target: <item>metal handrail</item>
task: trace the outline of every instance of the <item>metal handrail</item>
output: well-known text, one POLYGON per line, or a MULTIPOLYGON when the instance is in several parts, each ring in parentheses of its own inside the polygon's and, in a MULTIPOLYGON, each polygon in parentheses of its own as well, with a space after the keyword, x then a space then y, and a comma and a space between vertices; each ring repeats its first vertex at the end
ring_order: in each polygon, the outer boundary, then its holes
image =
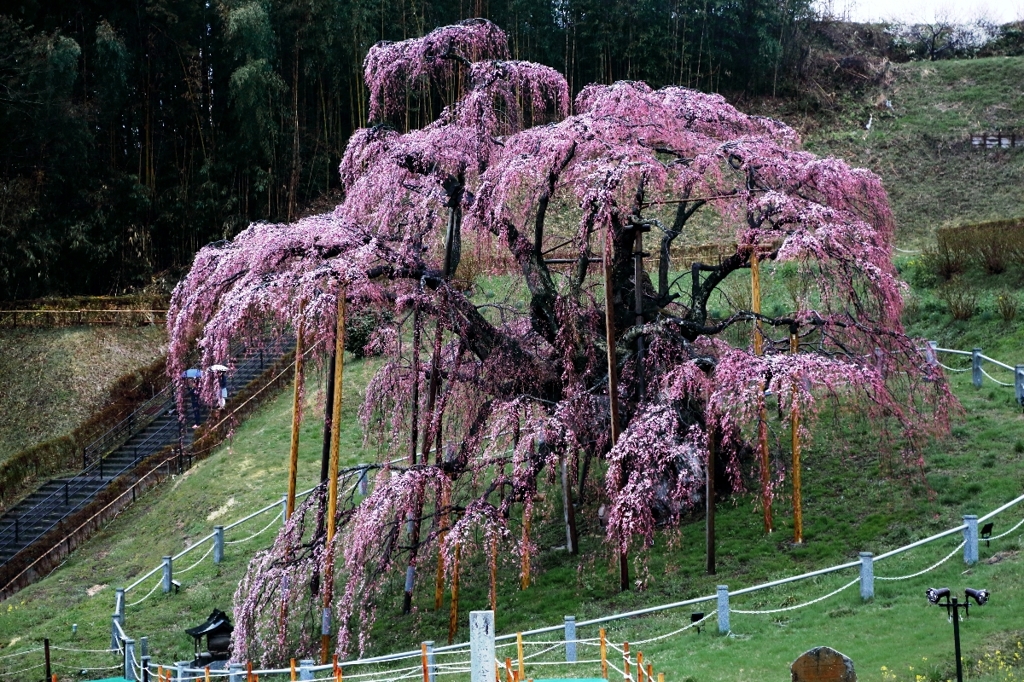
POLYGON ((170 390, 172 384, 168 383, 153 396, 113 427, 83 448, 83 463, 86 467, 95 456, 102 457, 121 445, 146 427, 163 411, 163 407, 171 401, 170 390))

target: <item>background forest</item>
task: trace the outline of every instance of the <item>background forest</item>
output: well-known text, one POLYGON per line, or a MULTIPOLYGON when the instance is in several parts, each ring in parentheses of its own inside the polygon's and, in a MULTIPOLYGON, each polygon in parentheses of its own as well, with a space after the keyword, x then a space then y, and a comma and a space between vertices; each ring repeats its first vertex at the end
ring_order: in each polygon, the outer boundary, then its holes
MULTIPOLYGON (((360 0, 85 0, 7 0, 0 10, 0 301, 70 294, 115 294, 151 285, 168 291, 202 244, 231 237, 254 220, 286 221, 336 205, 337 164, 352 131, 369 123, 361 60, 374 42, 422 36, 434 27, 477 16, 487 17, 508 31, 513 57, 545 63, 564 73, 574 94, 587 84, 637 78, 657 87, 672 83, 725 94, 755 110, 751 97, 785 95, 801 110, 833 106, 835 85, 851 90, 885 77, 884 60, 1020 53, 1024 35, 1019 24, 966 30, 951 26, 884 27, 850 25, 815 16, 808 0, 404 0, 389 3, 360 0)), ((444 102, 431 96, 411 103, 412 116, 398 126, 418 127, 435 116, 444 102)))

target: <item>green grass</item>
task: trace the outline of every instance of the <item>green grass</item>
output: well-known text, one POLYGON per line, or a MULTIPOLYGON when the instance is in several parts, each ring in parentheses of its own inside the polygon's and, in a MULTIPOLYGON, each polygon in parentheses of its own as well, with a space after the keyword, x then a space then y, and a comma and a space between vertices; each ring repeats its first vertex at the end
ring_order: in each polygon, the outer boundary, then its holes
POLYGON ((864 100, 845 100, 841 115, 804 136, 807 149, 816 153, 836 155, 854 165, 866 167, 880 175, 890 196, 901 246, 917 249, 928 242, 935 228, 943 225, 972 223, 990 219, 1024 217, 1024 149, 981 151, 970 150, 969 134, 1005 130, 1022 134, 1021 121, 1024 114, 1024 56, 894 64, 895 80, 889 88, 869 92, 864 100), (891 100, 893 110, 875 106, 876 98, 891 100), (872 129, 864 130, 869 116, 873 116, 872 129))
POLYGON ((88 327, 45 329, 0 329, 0 415, 0 462, 30 446, 68 433, 104 405, 111 387, 119 377, 150 363, 160 355, 166 343, 166 335, 162 326, 155 325, 134 328, 118 327, 88 327))

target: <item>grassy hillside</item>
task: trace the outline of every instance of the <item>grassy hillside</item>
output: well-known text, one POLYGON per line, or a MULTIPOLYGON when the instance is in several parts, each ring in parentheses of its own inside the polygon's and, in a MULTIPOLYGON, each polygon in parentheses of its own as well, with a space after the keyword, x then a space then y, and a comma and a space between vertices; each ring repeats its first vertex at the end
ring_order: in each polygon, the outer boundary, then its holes
POLYGON ((1006 131, 1024 135, 1024 57, 1000 57, 970 60, 926 62, 892 65, 894 78, 889 86, 869 90, 863 98, 843 100, 841 114, 825 123, 811 123, 805 138, 806 147, 817 154, 831 154, 877 172, 884 180, 896 216, 901 246, 920 248, 938 226, 1024 216, 1024 147, 1010 150, 973 150, 969 141, 971 133, 1006 131), (871 118, 871 130, 864 128, 871 118), (883 103, 890 100, 891 110, 883 103))
POLYGON ((0 329, 0 415, 0 462, 31 445, 68 433, 105 404, 110 388, 119 377, 148 364, 161 355, 167 336, 161 325, 134 327, 84 327, 49 329, 0 329))
MULTIPOLYGON (((985 513, 1024 489, 1024 421, 1008 389, 974 389, 963 374, 953 378, 966 411, 947 440, 927 446, 925 471, 883 475, 889 461, 871 450, 873 425, 844 414, 827 415, 805 454, 805 547, 792 547, 788 496, 784 488, 776 505, 777 532, 766 537, 752 497, 739 494, 719 506, 719 575, 703 575, 703 520, 698 513, 680 529, 661 534, 655 546, 636 560, 637 589, 622 595, 590 505, 582 514, 583 554, 577 559, 556 548, 564 542, 557 490, 546 491, 544 505, 554 520, 539 525, 534 585, 526 592, 518 590, 518 568, 513 560, 502 565, 498 617, 500 632, 558 623, 566 613, 585 618, 713 593, 720 582, 734 589, 850 560, 861 550, 880 552, 957 524, 963 512, 985 513)), ((1016 534, 982 551, 983 562, 966 573, 957 556, 927 576, 903 582, 877 584, 875 601, 862 605, 854 587, 833 598, 803 610, 770 616, 733 615, 733 637, 691 632, 643 647, 646 655, 673 680, 786 680, 789 662, 808 647, 825 643, 853 656, 862 680, 915 679, 916 671, 926 670, 927 679, 947 679, 953 670, 948 622, 922 595, 928 585, 987 586, 996 596, 962 628, 966 651, 976 659, 1016 641, 1024 599, 1024 566, 1017 555, 1023 539, 1016 534)), ((214 523, 228 522, 278 498, 285 486, 290 394, 286 391, 236 431, 232 442, 186 474, 153 491, 71 556, 64 567, 0 605, 0 657, 48 636, 58 646, 92 649, 106 646, 114 587, 122 586, 209 531, 214 523)), ((181 630, 202 620, 213 607, 227 609, 250 552, 269 543, 269 533, 246 544, 228 547, 226 562, 215 568, 210 559, 180 578, 184 586, 181 595, 156 595, 127 611, 127 628, 133 636, 149 635, 153 655, 162 661, 190 658, 190 643, 181 630)), ((399 615, 401 587, 397 579, 382 601, 370 651, 405 650, 424 638, 444 642, 448 612, 434 613, 429 585, 419 588, 416 612, 407 618, 399 615)), ((753 594, 735 603, 734 608, 773 608, 817 597, 850 582, 855 574, 845 573, 753 594)), ((344 464, 369 461, 354 423, 358 394, 374 367, 370 362, 350 362, 346 382, 344 464)), ((319 471, 320 396, 310 387, 302 436, 300 485, 310 485, 319 471)), ((612 641, 633 641, 681 627, 690 618, 689 611, 609 625, 612 641)), ((913 551, 877 567, 879 576, 910 573, 930 565, 956 547, 953 539, 913 551)), ((470 559, 463 574, 462 627, 469 610, 486 607, 486 569, 470 559)), ((56 661, 79 668, 113 664, 109 655, 57 653, 56 661)), ((996 531, 1005 530, 1024 514, 1021 508, 997 519, 996 531)), ((996 357, 1007 358, 1014 342, 990 344, 996 357)), ((237 539, 264 526, 262 518, 228 536, 237 539)), ((155 578, 128 595, 129 603, 147 594, 155 578)), ((0 672, 16 669, 13 661, 0 660, 0 672)), ((183 567, 201 556, 198 552, 180 563, 183 567)))

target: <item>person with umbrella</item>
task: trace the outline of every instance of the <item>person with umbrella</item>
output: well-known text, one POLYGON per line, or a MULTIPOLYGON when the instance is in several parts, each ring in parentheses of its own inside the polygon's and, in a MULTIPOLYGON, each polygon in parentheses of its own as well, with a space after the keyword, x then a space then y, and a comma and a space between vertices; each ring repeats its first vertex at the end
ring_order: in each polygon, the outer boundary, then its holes
POLYGON ((227 377, 228 367, 221 364, 216 364, 209 367, 209 371, 215 372, 217 374, 219 386, 219 408, 223 409, 226 405, 227 393, 227 377))
POLYGON ((182 373, 182 377, 188 380, 187 385, 191 405, 193 413, 193 424, 192 428, 195 429, 199 427, 200 417, 200 410, 197 393, 199 380, 203 374, 202 370, 195 368, 191 368, 186 370, 182 373))

